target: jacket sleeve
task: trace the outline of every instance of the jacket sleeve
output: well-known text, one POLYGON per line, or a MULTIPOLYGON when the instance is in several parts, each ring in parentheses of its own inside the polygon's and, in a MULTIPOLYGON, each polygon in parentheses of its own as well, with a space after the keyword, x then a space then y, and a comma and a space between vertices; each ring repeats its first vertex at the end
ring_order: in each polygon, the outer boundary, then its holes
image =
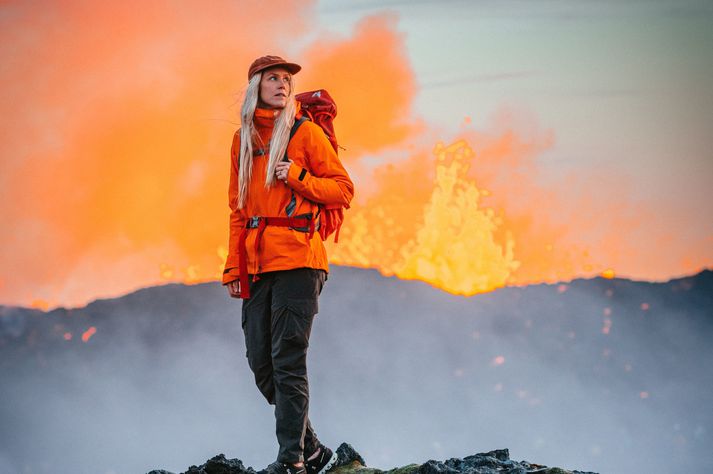
POLYGON ((238 162, 240 146, 240 136, 238 131, 233 135, 233 141, 231 147, 231 160, 230 175, 228 191, 228 202, 230 210, 228 255, 223 274, 222 283, 226 284, 239 278, 238 257, 238 240, 241 232, 245 225, 246 219, 243 209, 238 209, 239 179, 239 171, 238 162))
POLYGON ((310 122, 306 122, 300 128, 294 138, 300 138, 300 143, 305 149, 309 170, 296 166, 290 167, 287 179, 287 184, 298 193, 310 200, 321 204, 342 206, 348 208, 354 194, 354 185, 329 141, 320 127, 310 122))

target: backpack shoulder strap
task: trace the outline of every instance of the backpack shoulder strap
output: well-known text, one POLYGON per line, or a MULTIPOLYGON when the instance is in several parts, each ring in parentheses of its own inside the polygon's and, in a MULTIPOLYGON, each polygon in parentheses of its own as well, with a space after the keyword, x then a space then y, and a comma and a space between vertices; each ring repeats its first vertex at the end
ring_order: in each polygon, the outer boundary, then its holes
MULTIPOLYGON (((305 114, 298 119, 296 120, 295 121, 290 131, 289 139, 291 142, 291 140, 301 125, 305 122, 309 120, 309 119, 305 114)), ((287 152, 286 150, 282 161, 288 161, 288 157, 287 152)))
MULTIPOLYGON (((295 134, 299 128, 304 122, 309 120, 308 116, 302 115, 299 119, 295 120, 290 132, 290 141, 295 134)), ((291 192, 291 199, 286 208, 286 212, 289 217, 291 217, 295 210, 296 206, 296 199, 295 194, 293 189, 291 192)), ((287 162, 289 160, 286 148, 285 153, 282 161, 287 162)))

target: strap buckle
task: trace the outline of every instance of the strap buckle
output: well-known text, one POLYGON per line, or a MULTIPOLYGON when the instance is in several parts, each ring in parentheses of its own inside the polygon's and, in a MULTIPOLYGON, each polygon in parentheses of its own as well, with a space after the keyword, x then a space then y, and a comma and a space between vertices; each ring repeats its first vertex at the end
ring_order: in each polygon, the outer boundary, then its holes
POLYGON ((259 223, 262 218, 261 216, 253 216, 248 219, 246 227, 251 228, 257 228, 259 225, 259 223))

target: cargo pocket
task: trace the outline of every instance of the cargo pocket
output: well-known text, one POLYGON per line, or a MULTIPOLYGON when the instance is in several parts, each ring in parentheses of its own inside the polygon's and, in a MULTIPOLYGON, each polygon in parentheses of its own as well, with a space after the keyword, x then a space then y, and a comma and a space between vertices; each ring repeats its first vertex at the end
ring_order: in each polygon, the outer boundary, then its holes
POLYGON ((287 298, 287 305, 290 310, 301 315, 302 316, 309 317, 313 316, 318 313, 318 302, 316 298, 287 298))
POLYGON ((273 326, 273 332, 280 333, 281 344, 282 348, 290 352, 296 351, 301 352, 305 351, 309 345, 309 341, 314 315, 317 309, 316 301, 312 298, 288 298, 286 302, 286 306, 279 312, 275 322, 277 326, 273 326))

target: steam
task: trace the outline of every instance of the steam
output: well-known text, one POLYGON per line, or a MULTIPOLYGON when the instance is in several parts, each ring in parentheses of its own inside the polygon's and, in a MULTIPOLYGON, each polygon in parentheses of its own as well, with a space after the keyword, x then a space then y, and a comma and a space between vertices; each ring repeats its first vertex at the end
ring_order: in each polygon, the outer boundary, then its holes
POLYGON ((17 5, 2 20, 0 56, 6 66, 0 74, 0 84, 6 92, 0 102, 1 115, 14 118, 3 126, 4 148, 0 184, 6 196, 0 204, 5 231, 0 236, 0 245, 14 250, 2 254, 3 279, 0 283, 0 301, 41 307, 84 304, 88 300, 162 282, 162 274, 186 281, 213 279, 221 272, 221 247, 226 246, 228 155, 230 138, 237 127, 237 103, 249 62, 262 53, 281 54, 303 64, 299 87, 327 88, 338 101, 340 140, 349 150, 342 159, 354 167, 362 155, 400 142, 416 131, 409 111, 415 92, 415 82, 394 17, 370 17, 361 22, 350 37, 331 40, 321 37, 301 54, 285 52, 284 45, 310 25, 314 6, 288 3, 273 10, 268 23, 259 6, 227 1, 204 6, 130 2, 88 7, 78 2, 17 5), (380 55, 370 54, 378 46, 380 55))
MULTIPOLYGON (((713 381, 704 364, 710 359, 710 274, 659 285, 600 279, 558 285, 508 288, 466 299, 438 291, 423 283, 381 277, 375 272, 334 266, 323 292, 310 343, 309 366, 311 400, 310 417, 320 439, 333 446, 345 440, 354 445, 372 466, 382 469, 509 447, 512 458, 561 467, 610 473, 709 471, 710 432, 713 418, 705 403, 713 381), (602 331, 606 319, 612 320, 608 334, 602 331)), ((212 285, 154 287, 115 301, 97 303, 66 315, 56 312, 28 320, 20 338, 4 336, 0 416, 0 459, 20 473, 27 464, 35 472, 143 472, 159 467, 179 472, 220 452, 260 469, 276 459, 273 412, 255 387, 247 364, 239 320, 239 304, 225 295, 224 288, 212 285), (98 329, 89 341, 61 339, 65 329, 79 334, 90 325, 98 329)))

